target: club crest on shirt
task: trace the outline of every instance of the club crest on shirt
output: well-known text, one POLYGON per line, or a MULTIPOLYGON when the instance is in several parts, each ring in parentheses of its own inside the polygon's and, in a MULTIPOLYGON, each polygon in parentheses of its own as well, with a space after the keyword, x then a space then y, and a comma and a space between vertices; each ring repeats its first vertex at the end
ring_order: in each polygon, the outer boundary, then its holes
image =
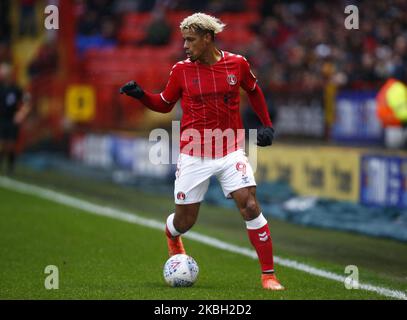
POLYGON ((233 74, 228 74, 227 79, 228 84, 231 85, 236 85, 237 83, 237 79, 235 75, 233 74))
POLYGON ((177 195, 177 199, 180 200, 185 200, 186 196, 184 192, 178 192, 177 195))

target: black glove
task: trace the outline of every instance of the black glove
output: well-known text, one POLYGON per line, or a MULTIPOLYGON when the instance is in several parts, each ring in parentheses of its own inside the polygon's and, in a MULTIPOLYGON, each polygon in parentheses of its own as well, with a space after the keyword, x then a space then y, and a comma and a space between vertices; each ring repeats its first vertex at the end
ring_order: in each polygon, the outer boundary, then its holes
POLYGON ((257 145, 260 146, 267 146, 272 145, 272 144, 274 137, 274 129, 271 127, 261 127, 257 132, 257 145))
POLYGON ((124 94, 123 93, 127 95, 135 98, 138 99, 142 98, 144 96, 144 92, 140 86, 133 80, 131 81, 130 81, 120 88, 120 94, 124 94))

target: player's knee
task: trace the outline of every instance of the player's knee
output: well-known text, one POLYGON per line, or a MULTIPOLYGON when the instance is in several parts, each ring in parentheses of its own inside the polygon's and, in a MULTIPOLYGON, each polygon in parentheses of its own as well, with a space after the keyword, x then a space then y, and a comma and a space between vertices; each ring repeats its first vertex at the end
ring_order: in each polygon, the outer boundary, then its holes
POLYGON ((245 220, 251 220, 257 217, 259 213, 259 211, 257 203, 255 199, 254 199, 251 198, 246 201, 245 206, 240 209, 241 212, 245 220))

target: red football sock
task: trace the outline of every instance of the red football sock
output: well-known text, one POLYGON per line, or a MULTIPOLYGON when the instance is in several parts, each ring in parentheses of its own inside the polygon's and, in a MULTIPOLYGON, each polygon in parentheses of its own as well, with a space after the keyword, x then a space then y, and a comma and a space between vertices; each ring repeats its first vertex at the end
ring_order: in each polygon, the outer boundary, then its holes
POLYGON ((269 228, 266 221, 266 224, 259 228, 255 229, 247 229, 249 238, 257 253, 258 257, 261 267, 262 273, 273 273, 274 271, 273 255, 272 248, 272 241, 269 228))

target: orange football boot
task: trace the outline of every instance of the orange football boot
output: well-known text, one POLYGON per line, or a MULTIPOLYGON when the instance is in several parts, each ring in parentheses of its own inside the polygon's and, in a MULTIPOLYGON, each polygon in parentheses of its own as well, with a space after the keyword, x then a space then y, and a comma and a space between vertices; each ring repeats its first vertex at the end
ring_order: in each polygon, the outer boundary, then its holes
POLYGON ((283 290, 285 289, 279 282, 274 274, 262 274, 261 277, 262 285, 264 289, 273 290, 283 290))
POLYGON ((166 234, 168 249, 169 255, 170 257, 177 254, 186 254, 182 241, 181 236, 173 237, 171 235, 167 228, 166 230, 166 234))

